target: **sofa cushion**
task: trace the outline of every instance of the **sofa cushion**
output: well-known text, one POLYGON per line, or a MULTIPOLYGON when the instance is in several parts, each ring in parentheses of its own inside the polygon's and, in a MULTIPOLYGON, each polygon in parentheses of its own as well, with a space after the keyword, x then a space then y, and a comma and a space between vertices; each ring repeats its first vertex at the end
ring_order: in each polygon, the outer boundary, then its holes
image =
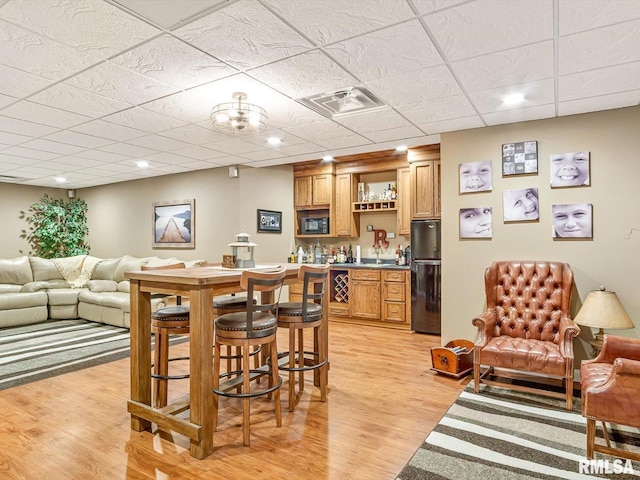
POLYGON ((127 272, 140 271, 142 265, 146 265, 150 258, 138 258, 127 255, 124 255, 119 262, 113 277, 113 281, 114 280, 118 282, 125 280, 124 275, 127 272))
POLYGON ((124 312, 130 312, 129 299, 130 298, 129 294, 118 292, 98 293, 86 290, 82 290, 79 295, 79 301, 86 303, 115 308, 119 308, 124 312))
POLYGON ((174 257, 164 259, 154 256, 148 259, 146 266, 152 267, 156 267, 172 265, 179 263, 182 263, 182 261, 174 257))
POLYGON ((115 272, 119 262, 120 262, 120 258, 114 258, 112 259, 104 259, 99 262, 93 271, 91 278, 93 280, 113 280, 115 272))
POLYGON ((9 293, 18 293, 22 290, 22 285, 8 284, 0 284, 0 294, 9 293))
POLYGON ((7 310, 27 308, 47 305, 48 298, 46 293, 42 291, 38 292, 26 293, 9 293, 0 295, 0 310, 7 310))
POLYGON ((29 261, 33 272, 33 281, 37 282, 58 279, 63 279, 63 277, 54 263, 51 259, 36 257, 29 257, 29 261))
MULTIPOLYGON (((50 306, 73 305, 77 304, 79 294, 81 290, 75 289, 65 288, 67 289, 57 289, 47 290, 48 300, 50 306)), ((73 318, 72 316, 67 318, 73 318)))
POLYGON ((33 281, 33 276, 30 262, 28 256, 23 256, 12 259, 0 259, 0 284, 12 284, 21 285, 33 281))
POLYGON ((118 283, 112 280, 91 280, 86 284, 90 291, 98 293, 107 292, 113 292, 117 291, 118 283))
POLYGON ((56 280, 44 281, 36 281, 27 283, 23 285, 20 291, 23 292, 33 292, 41 290, 56 289, 66 289, 70 288, 69 284, 65 281, 61 279, 56 280))
POLYGON ((117 289, 118 292, 126 293, 130 293, 130 281, 126 280, 125 280, 118 282, 117 289))

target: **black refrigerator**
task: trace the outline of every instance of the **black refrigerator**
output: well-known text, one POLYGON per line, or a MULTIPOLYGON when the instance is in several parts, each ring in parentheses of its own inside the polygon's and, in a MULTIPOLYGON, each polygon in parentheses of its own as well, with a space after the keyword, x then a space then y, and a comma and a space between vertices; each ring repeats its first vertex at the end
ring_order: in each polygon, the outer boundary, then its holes
POLYGON ((411 226, 411 329, 417 332, 433 334, 441 334, 441 310, 440 306, 441 294, 441 225, 439 220, 413 220, 411 226))

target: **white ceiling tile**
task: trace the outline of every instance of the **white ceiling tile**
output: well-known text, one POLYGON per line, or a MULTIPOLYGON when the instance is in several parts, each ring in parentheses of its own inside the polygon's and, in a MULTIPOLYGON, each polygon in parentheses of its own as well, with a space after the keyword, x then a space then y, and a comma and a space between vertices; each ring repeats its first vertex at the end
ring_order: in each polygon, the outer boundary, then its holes
POLYGON ((72 166, 75 168, 85 169, 89 169, 98 166, 104 165, 106 163, 103 161, 90 159, 73 156, 65 156, 56 158, 56 162, 63 164, 67 164, 72 166))
POLYGON ((160 162, 173 165, 178 164, 185 164, 193 161, 193 159, 172 153, 166 152, 161 152, 145 156, 143 159, 153 162, 160 162))
POLYGON ((102 0, 84 0, 80 2, 35 1, 31 0, 13 0, 0 9, 0 17, 13 23, 22 25, 37 33, 67 45, 93 54, 105 58, 134 45, 157 34, 161 31, 102 0))
POLYGON ((198 160, 212 160, 227 155, 224 153, 220 152, 207 148, 200 146, 191 146, 186 148, 173 151, 175 154, 198 160))
POLYGON ((384 129, 389 129, 409 126, 410 122, 397 113, 395 110, 388 108, 389 109, 379 110, 369 113, 363 113, 355 115, 336 118, 335 121, 340 124, 356 133, 363 134, 384 129))
POLYGON ((73 131, 117 141, 124 141, 143 136, 147 134, 146 132, 137 129, 115 124, 101 120, 95 120, 72 128, 73 131))
POLYGON ((626 91, 637 90, 640 85, 640 62, 631 63, 620 65, 563 76, 559 77, 559 100, 562 101, 572 100, 626 91))
POLYGON ((348 40, 327 47, 325 51, 362 81, 367 81, 404 73, 442 64, 443 60, 419 21, 415 20, 348 40), (407 43, 406 38, 412 38, 411 42, 407 43))
POLYGON ((521 108, 484 114, 482 116, 487 125, 495 125, 528 121, 554 117, 555 115, 555 104, 549 104, 547 105, 541 105, 525 108, 521 108))
POLYGON ((64 84, 57 84, 32 96, 30 100, 37 103, 96 118, 124 109, 129 108, 130 104, 117 101, 110 98, 64 84))
POLYGON ((126 7, 134 11, 140 15, 165 28, 171 27, 204 10, 226 2, 228 0, 182 0, 178 2, 174 0, 154 0, 151 2, 148 0, 117 0, 117 3, 126 7))
POLYGON ((279 159, 265 160, 261 161, 249 162, 245 164, 247 167, 258 168, 274 166, 282 165, 290 163, 292 159, 281 158, 279 159))
POLYGON ((254 144, 243 141, 239 139, 229 139, 216 141, 203 145, 206 147, 228 154, 241 154, 258 151, 262 149, 262 147, 254 144))
POLYGON ((311 95, 335 90, 357 84, 357 79, 347 73, 321 51, 316 50, 293 57, 252 70, 251 74, 261 81, 271 85, 276 89, 293 98, 299 98, 311 95))
POLYGON ((279 108, 275 107, 267 110, 268 118, 268 125, 272 126, 276 128, 280 128, 308 123, 313 123, 324 119, 324 117, 308 108, 290 99, 287 98, 280 103, 281 107, 279 108))
POLYGON ((93 149, 94 150, 86 150, 82 152, 76 153, 74 157, 85 158, 92 160, 98 160, 103 162, 110 163, 126 160, 127 156, 102 151, 93 149))
POLYGON ((168 116, 157 114, 148 110, 139 107, 135 107, 130 109, 103 117, 105 121, 145 131, 150 133, 154 133, 185 125, 185 122, 168 116))
POLYGON ((95 148, 114 143, 114 141, 109 139, 97 137, 91 135, 87 135, 69 130, 62 130, 64 131, 59 131, 45 137, 45 139, 57 142, 88 148, 95 148))
POLYGON ((236 69, 171 36, 165 35, 143 45, 111 59, 111 62, 168 85, 182 89, 186 89, 212 81, 236 73, 236 69))
POLYGON ((0 76, 3 80, 0 84, 0 93, 17 97, 24 97, 44 88, 52 83, 51 80, 4 65, 0 64, 0 76))
POLYGON ((471 100, 481 114, 491 112, 506 110, 510 110, 554 103, 554 82, 552 78, 519 85, 514 85, 471 93, 469 96, 471 100), (504 99, 508 94, 520 93, 525 95, 524 101, 519 106, 507 105, 504 104, 504 99))
POLYGON ((242 0, 238 2, 204 17, 174 31, 176 35, 215 57, 228 63, 237 68, 245 69, 271 62, 305 51, 313 46, 310 43, 255 0, 242 0))
POLYGON ((30 158, 13 154, 8 153, 6 148, 0 155, 0 164, 5 165, 9 165, 13 167, 21 167, 27 165, 37 164, 41 162, 43 158, 30 158))
POLYGON ((90 117, 60 109, 28 101, 20 101, 1 110, 1 114, 21 120, 37 123, 59 128, 68 128, 89 121, 90 117))
POLYGON ((339 149, 348 147, 352 147, 364 145, 372 143, 370 140, 362 136, 355 134, 351 134, 338 137, 318 139, 314 141, 321 146, 325 147, 327 149, 339 149))
POLYGON ((4 150, 5 149, 10 147, 12 145, 2 144, 0 142, 0 151, 4 150))
MULTIPOLYGON (((161 97, 175 92, 176 88, 168 86, 150 78, 109 62, 104 62, 66 80, 65 84, 105 97, 122 102, 123 106, 117 109, 122 109, 161 97)), ((116 111, 112 109, 109 113, 116 111)))
POLYGON ((125 143, 116 143, 99 148, 102 151, 124 155, 128 157, 138 157, 153 154, 158 152, 158 149, 152 149, 129 144, 125 143))
POLYGON ((199 170, 210 169, 220 167, 220 165, 216 163, 212 162, 202 161, 192 161, 191 163, 180 165, 190 170, 191 171, 195 170, 199 170))
POLYGON ((559 38, 559 74, 562 75, 630 62, 640 61, 640 19, 611 26, 559 38))
POLYGON ((449 8, 456 5, 468 1, 466 0, 413 0, 413 2, 416 6, 417 9, 420 14, 427 14, 435 12, 444 9, 449 8))
MULTIPOLYGON (((59 80, 75 72, 86 68, 95 62, 95 59, 84 52, 37 35, 28 30, 5 22, 0 19, 0 63, 16 69, 53 80, 59 80)), ((5 11, 6 5, 0 11, 0 16, 5 11)), ((39 5, 39 2, 30 2, 34 5, 39 5)))
POLYGON ((424 134, 420 129, 412 125, 402 127, 384 129, 368 132, 362 134, 367 138, 373 142, 383 142, 395 140, 409 139, 409 138, 422 136, 424 134))
MULTIPOLYGON (((0 143, 11 145, 15 145, 23 143, 28 141, 32 139, 32 137, 11 133, 0 131, 0 143)), ((0 117, 0 130, 2 130, 4 117, 0 117)))
POLYGON ((70 155, 84 150, 85 148, 58 142, 42 139, 36 139, 20 145, 23 147, 61 155, 70 155))
MULTIPOLYGON (((476 112, 466 97, 461 95, 442 98, 398 108, 398 111, 424 131, 420 124, 430 123, 457 118, 473 116, 476 112)), ((432 130, 426 133, 438 133, 432 130)))
POLYGON ((477 116, 470 116, 468 117, 457 118, 451 119, 424 123, 419 125, 420 129, 427 133, 459 131, 468 129, 484 127, 485 125, 481 119, 477 116))
POLYGON ((306 142, 306 143, 291 145, 285 145, 278 148, 280 152, 286 155, 300 155, 313 153, 318 152, 325 150, 325 148, 314 143, 306 142))
POLYGON ((288 0, 268 0, 268 4, 280 15, 293 24, 316 43, 325 45, 368 32, 411 18, 414 14, 405 0, 351 0, 347 2, 343 0, 324 0, 320 2, 306 2, 302 9, 298 2, 288 0))
POLYGON ((0 109, 18 100, 16 99, 18 98, 10 96, 6 95, 0 93, 0 109))
POLYGON ((635 0, 562 0, 558 2, 559 4, 559 34, 562 36, 630 20, 640 18, 640 2, 635 0))
POLYGON ((0 116, 0 131, 26 136, 24 135, 35 137, 43 136, 55 132, 57 128, 41 124, 9 117, 4 115, 4 111, 0 111, 1 115, 0 116))
POLYGON ((559 103, 559 115, 570 115, 610 109, 640 105, 640 89, 634 91, 624 92, 577 100, 567 101, 559 103))
POLYGON ((283 145, 293 145, 303 143, 306 141, 303 139, 281 130, 271 130, 252 135, 247 135, 243 137, 243 141, 255 144, 255 145, 272 148, 277 148, 283 145), (272 137, 279 138, 281 142, 278 146, 273 146, 268 143, 268 139, 272 137))
POLYGON ((353 132, 338 124, 329 120, 325 120, 311 124, 306 124, 284 128, 283 130, 300 138, 312 141, 317 143, 321 140, 332 139, 338 138, 342 136, 348 136, 353 135, 353 132))
POLYGON ((446 64, 392 77, 388 77, 365 83, 368 87, 388 105, 395 107, 410 105, 434 99, 458 95, 462 92, 446 64))
POLYGON ((554 77, 554 67, 553 40, 546 41, 480 56, 452 63, 452 67, 467 93, 504 86, 529 82, 554 77))
POLYGON ((263 149, 255 152, 249 152, 241 154, 241 156, 249 160, 253 161, 266 160, 283 157, 282 153, 272 150, 267 149, 263 149))
POLYGON ((191 124, 158 133, 158 135, 163 136, 191 144, 196 145, 202 145, 217 140, 225 140, 229 138, 221 133, 214 131, 212 127, 206 128, 196 125, 191 124))
POLYGON ((191 146, 190 144, 169 138, 157 135, 149 135, 129 140, 126 142, 128 143, 157 150, 173 151, 191 146))
POLYGON ((483 0, 463 4, 424 17, 429 28, 449 61, 454 61, 511 48, 553 38, 553 0, 522 0, 514 1, 492 0, 483 0))

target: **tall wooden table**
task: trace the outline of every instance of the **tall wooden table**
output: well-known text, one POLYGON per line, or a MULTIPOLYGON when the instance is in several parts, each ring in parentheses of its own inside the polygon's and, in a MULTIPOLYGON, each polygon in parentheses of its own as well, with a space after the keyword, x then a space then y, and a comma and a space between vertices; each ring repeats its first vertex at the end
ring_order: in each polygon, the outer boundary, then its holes
MULTIPOLYGON (((240 291, 241 271, 209 267, 192 268, 160 270, 127 273, 125 277, 130 280, 131 287, 130 294, 131 397, 128 403, 128 411, 131 415, 131 428, 136 431, 151 430, 153 422, 162 430, 172 430, 190 438, 190 454, 201 460, 213 452, 213 343, 213 327, 212 312, 214 295, 222 295, 240 291), (151 293, 188 296, 190 301, 190 394, 160 409, 151 407, 151 293), (190 416, 188 420, 177 415, 190 409, 190 416)), ((328 302, 324 302, 324 319, 322 333, 323 337, 321 357, 327 355, 328 345, 327 311, 328 302)), ((285 284, 297 282, 298 264, 286 264, 285 284)), ((328 376, 325 365, 323 375, 328 376)), ((259 265, 255 270, 261 270, 259 265)), ((263 297, 263 302, 269 301, 263 297)))

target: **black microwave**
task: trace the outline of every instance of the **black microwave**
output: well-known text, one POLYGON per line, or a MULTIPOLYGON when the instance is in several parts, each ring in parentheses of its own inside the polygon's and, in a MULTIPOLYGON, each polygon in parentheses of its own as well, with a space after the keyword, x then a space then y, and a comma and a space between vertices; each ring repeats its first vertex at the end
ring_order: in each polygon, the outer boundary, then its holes
POLYGON ((329 234, 329 217, 308 217, 301 219, 301 230, 302 234, 312 235, 325 234, 329 234))

